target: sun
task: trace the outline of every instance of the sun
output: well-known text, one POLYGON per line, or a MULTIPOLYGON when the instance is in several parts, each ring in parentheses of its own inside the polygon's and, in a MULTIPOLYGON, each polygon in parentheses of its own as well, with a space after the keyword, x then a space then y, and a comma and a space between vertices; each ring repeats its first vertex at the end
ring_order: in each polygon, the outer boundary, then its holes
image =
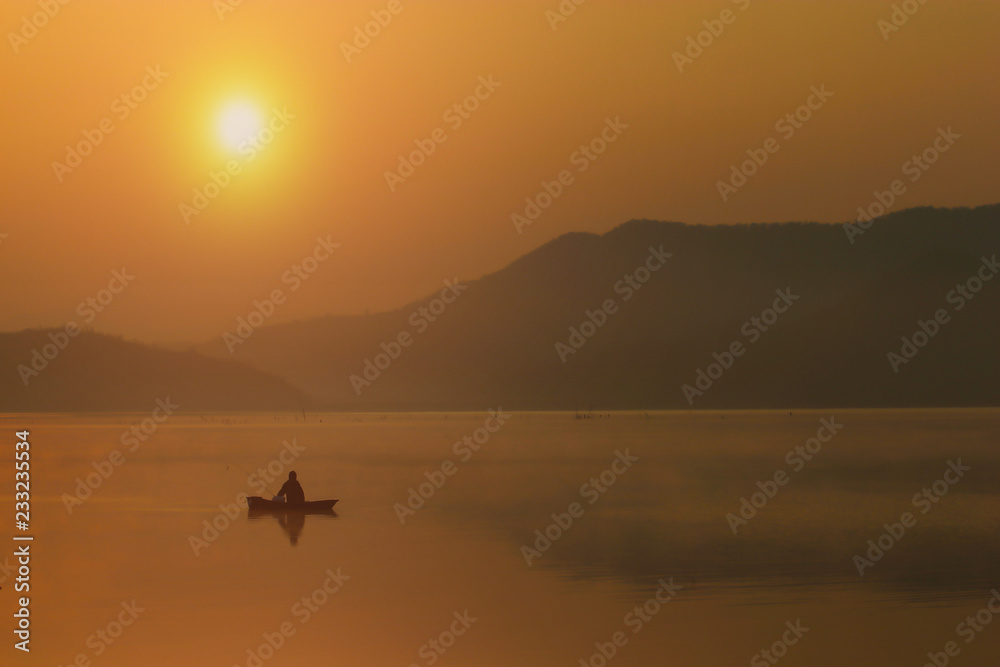
POLYGON ((218 128, 221 141, 230 149, 236 149, 246 142, 252 137, 256 136, 262 127, 261 117, 257 109, 253 104, 246 102, 234 102, 225 107, 220 114, 218 128))

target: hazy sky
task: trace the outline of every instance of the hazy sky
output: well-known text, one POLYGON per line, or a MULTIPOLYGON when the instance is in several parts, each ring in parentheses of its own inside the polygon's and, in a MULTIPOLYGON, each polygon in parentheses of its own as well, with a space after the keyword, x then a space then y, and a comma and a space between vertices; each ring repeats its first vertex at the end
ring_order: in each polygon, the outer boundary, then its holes
POLYGON ((558 0, 352 2, 248 0, 226 12, 224 0, 71 1, 48 18, 33 0, 5 0, 0 11, 5 40, 0 71, 5 116, 0 143, 0 331, 83 320, 77 304, 100 293, 122 266, 135 277, 90 323, 94 328, 151 340, 202 340, 217 337, 276 287, 287 294, 273 321, 394 307, 438 289, 444 279, 476 279, 569 230, 604 232, 634 217, 708 224, 792 220, 845 221, 899 177, 909 184, 893 207, 978 205, 997 202, 1000 96, 997 86, 1000 3, 953 0, 925 3, 897 30, 888 31, 892 1, 697 0, 586 2, 557 23, 558 0), (904 175, 904 162, 933 145, 941 127, 962 137, 915 181, 904 175), (282 276, 316 248, 318 236, 341 245, 296 291, 282 276), (758 156, 772 137, 767 162, 724 202, 717 184, 752 151, 758 156), (565 170, 562 192, 531 225, 516 229, 511 217, 565 170), (226 146, 225 134, 239 130, 240 112, 274 124, 251 145, 226 146), (239 169, 201 212, 183 209, 231 159, 239 169), (417 140, 436 148, 412 173, 399 171, 399 156, 417 150, 417 140), (718 32, 687 63, 676 58, 707 25, 718 32), (367 42, 355 37, 374 16, 385 22, 367 42), (811 100, 805 122, 775 124, 811 100), (235 106, 236 119, 220 129, 221 118, 235 106), (78 164, 66 149, 84 142, 78 164), (576 152, 600 136, 592 156, 576 152))

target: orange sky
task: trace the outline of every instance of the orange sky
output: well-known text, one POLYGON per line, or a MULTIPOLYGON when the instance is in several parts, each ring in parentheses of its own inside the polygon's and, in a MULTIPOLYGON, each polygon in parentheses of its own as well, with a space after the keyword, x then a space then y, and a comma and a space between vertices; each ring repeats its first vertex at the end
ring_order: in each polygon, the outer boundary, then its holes
POLYGON ((978 205, 997 202, 1000 96, 996 84, 1000 3, 954 0, 927 3, 885 40, 876 22, 890 18, 893 3, 880 1, 698 0, 587 2, 553 29, 546 14, 559 0, 477 2, 400 0, 401 11, 349 63, 341 44, 390 2, 247 0, 221 17, 211 0, 70 1, 36 31, 23 23, 40 10, 36 1, 6 0, 0 10, 4 38, 0 83, 6 103, 0 150, 0 330, 59 325, 78 317, 77 304, 106 287, 114 269, 125 267, 136 278, 93 322, 93 328, 151 340, 201 340, 217 337, 282 281, 282 275, 328 237, 341 247, 282 305, 274 321, 391 307, 427 294, 447 278, 475 279, 569 230, 604 232, 633 217, 708 223, 795 220, 843 221, 900 175, 903 162, 933 143, 939 127, 951 127, 963 137, 902 197, 896 207, 978 205), (289 117, 253 160, 225 149, 218 136, 218 116, 228 103, 249 99, 266 115, 285 108, 289 117), (781 149, 725 203, 716 184, 772 136, 781 149), (535 222, 518 233, 510 217, 565 169, 573 180, 535 222), (241 169, 206 209, 186 222, 180 209, 230 159, 241 169), (410 176, 390 189, 384 174, 437 129, 446 140, 410 176), (680 72, 672 55, 728 8, 732 22, 680 72), (806 101, 814 84, 835 94, 787 140, 774 124, 806 101), (112 130, 69 174, 52 166, 106 118, 112 130), (594 162, 571 155, 600 134, 609 117, 628 125, 594 162), (478 89, 484 99, 466 119, 444 113, 478 89), (127 106, 120 99, 145 81, 144 99, 127 106), (482 87, 480 76, 500 83, 495 89, 482 87))

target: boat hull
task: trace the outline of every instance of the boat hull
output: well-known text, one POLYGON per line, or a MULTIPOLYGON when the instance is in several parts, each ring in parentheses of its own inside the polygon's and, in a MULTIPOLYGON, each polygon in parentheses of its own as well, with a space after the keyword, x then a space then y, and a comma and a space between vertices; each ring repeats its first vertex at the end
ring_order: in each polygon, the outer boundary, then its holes
POLYGON ((256 512, 304 513, 323 512, 331 512, 338 500, 327 500, 309 501, 302 503, 291 503, 274 501, 259 497, 247 497, 249 511, 256 512))

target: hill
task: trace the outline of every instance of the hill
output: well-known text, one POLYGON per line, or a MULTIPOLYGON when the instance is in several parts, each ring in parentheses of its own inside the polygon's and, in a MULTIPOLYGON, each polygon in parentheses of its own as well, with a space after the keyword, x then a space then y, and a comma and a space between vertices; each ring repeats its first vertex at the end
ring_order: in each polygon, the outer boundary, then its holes
MULTIPOLYGON (((494 274, 451 288, 395 311, 366 316, 329 317, 259 329, 233 357, 263 371, 282 376, 327 407, 350 410, 518 409, 635 409, 956 406, 1000 405, 1000 359, 995 346, 1000 327, 1000 280, 976 281, 996 270, 990 261, 1000 250, 1000 205, 971 209, 912 209, 880 218, 861 234, 838 225, 803 223, 703 226, 636 220, 603 235, 571 234, 558 238, 494 274), (607 302, 610 313, 596 313, 607 302)), ((220 340, 200 347, 205 354, 231 358, 220 340)))
POLYGON ((208 358, 196 352, 166 351, 115 337, 84 331, 71 338, 61 330, 29 330, 15 333, 0 333, 0 366, 6 370, 0 377, 0 410, 6 412, 151 411, 158 399, 168 399, 185 411, 222 411, 268 409, 301 409, 309 404, 308 398, 285 381, 267 373, 232 361, 208 358))

